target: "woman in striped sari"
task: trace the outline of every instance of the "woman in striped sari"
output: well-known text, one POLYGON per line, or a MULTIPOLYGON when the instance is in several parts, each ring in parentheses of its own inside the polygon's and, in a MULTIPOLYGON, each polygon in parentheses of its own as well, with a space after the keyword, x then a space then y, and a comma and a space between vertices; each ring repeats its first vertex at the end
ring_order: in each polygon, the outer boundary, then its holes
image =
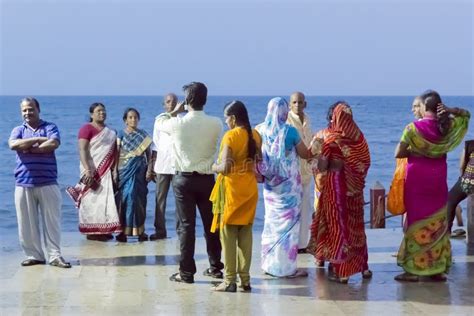
POLYGON ((363 207, 363 189, 365 185, 365 180, 370 164, 370 156, 368 146, 364 136, 353 119, 351 108, 346 102, 337 102, 334 108, 330 125, 322 147, 321 155, 318 160, 318 171, 326 174, 318 204, 318 211, 315 215, 311 229, 312 233, 312 239, 309 246, 309 252, 313 253, 318 263, 330 262, 329 271, 329 280, 347 284, 350 275, 361 272, 364 278, 370 278, 372 274, 368 267, 368 255, 363 216, 364 212, 363 207))
POLYGON ((399 281, 418 281, 420 277, 429 277, 436 281, 444 281, 451 264, 451 248, 449 239, 447 215, 447 203, 448 195, 446 154, 457 146, 462 140, 467 130, 470 115, 468 111, 455 108, 451 109, 444 106, 438 93, 434 91, 429 91, 421 95, 421 112, 423 118, 406 126, 395 153, 395 158, 408 158, 404 190, 404 201, 406 212, 404 235, 398 254, 397 263, 406 271, 394 278, 399 281))

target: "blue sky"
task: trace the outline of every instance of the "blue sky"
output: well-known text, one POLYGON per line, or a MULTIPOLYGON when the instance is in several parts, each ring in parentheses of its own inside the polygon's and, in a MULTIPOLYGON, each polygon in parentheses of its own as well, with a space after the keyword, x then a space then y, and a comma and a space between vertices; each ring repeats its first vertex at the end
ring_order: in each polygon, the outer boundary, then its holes
POLYGON ((310 95, 414 95, 429 88, 438 90, 442 95, 473 95, 473 0, 398 0, 264 1, 260 0, 198 1, 89 0, 49 1, 0 0, 0 62, 0 95, 160 95, 170 91, 180 92, 181 86, 190 81, 201 81, 207 84, 211 95, 280 95, 299 89, 310 95))

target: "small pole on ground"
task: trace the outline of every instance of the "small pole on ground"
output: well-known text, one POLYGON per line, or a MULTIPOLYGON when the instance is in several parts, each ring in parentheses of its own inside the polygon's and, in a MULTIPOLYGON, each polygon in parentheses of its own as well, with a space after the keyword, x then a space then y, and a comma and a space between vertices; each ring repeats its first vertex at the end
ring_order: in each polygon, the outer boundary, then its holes
POLYGON ((467 238, 466 240, 468 244, 474 245, 474 194, 472 194, 468 196, 467 201, 466 216, 467 214, 467 238))
POLYGON ((370 190, 370 228, 385 228, 385 189, 382 184, 378 180, 370 190))

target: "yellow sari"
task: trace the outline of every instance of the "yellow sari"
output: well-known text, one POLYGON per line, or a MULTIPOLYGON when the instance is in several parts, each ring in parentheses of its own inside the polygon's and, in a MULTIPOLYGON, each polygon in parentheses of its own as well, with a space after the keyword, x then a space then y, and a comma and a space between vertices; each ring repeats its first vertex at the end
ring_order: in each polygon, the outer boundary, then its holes
MULTIPOLYGON (((252 224, 254 220, 258 198, 258 191, 257 184, 254 172, 254 161, 248 158, 248 152, 247 148, 248 134, 244 128, 237 127, 225 133, 220 146, 219 160, 220 162, 223 147, 226 145, 232 150, 233 162, 231 172, 225 175, 221 174, 217 176, 216 183, 210 196, 210 199, 213 203, 213 209, 214 217, 211 232, 214 232, 221 225, 245 225, 252 224)), ((253 129, 253 136, 259 148, 261 141, 259 134, 253 129)))

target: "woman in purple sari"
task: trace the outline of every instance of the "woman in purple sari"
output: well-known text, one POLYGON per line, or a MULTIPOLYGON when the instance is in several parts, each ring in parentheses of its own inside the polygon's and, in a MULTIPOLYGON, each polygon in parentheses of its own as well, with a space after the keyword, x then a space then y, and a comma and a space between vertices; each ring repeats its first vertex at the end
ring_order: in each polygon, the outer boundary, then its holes
POLYGON ((434 91, 428 91, 421 95, 421 113, 423 118, 406 126, 395 154, 395 158, 408 158, 407 168, 404 191, 404 201, 406 212, 406 220, 404 230, 404 237, 398 253, 397 263, 406 271, 394 278, 399 281, 418 281, 420 277, 429 277, 437 281, 444 281, 451 264, 451 250, 448 232, 447 211, 447 201, 448 195, 446 154, 457 146, 462 140, 467 130, 470 115, 468 111, 462 109, 445 107, 438 93, 434 91))

